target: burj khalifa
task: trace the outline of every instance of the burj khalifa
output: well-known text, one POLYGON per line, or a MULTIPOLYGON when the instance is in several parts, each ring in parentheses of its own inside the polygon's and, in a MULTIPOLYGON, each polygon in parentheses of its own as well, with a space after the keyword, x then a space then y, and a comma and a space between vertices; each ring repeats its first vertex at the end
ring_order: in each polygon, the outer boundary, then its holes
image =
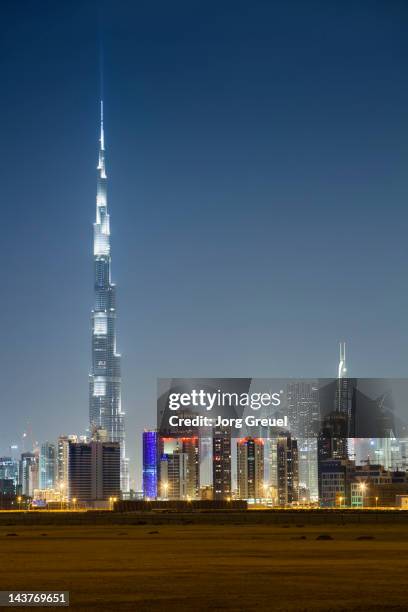
POLYGON ((125 450, 125 436, 124 413, 121 406, 121 357, 116 348, 116 286, 111 280, 110 218, 107 206, 107 180, 105 160, 105 148, 103 114, 103 101, 101 101, 99 155, 97 171, 96 219, 94 225, 93 255, 94 259, 94 307, 92 311, 92 369, 90 375, 89 404, 90 428, 92 434, 103 429, 108 441, 120 442, 121 450, 121 491, 126 494, 129 490, 129 466, 125 450))

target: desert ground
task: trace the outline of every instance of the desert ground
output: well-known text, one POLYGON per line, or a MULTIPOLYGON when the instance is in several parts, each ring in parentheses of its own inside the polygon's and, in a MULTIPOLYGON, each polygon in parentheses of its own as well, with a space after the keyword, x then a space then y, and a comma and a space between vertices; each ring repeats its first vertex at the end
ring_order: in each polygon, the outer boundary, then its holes
POLYGON ((27 524, 3 516, 0 522, 0 549, 1 559, 0 590, 47 590, 70 591, 70 608, 84 610, 179 610, 308 610, 387 611, 408 609, 408 521, 368 522, 320 521, 313 525, 299 514, 289 522, 282 520, 259 524, 229 524, 227 518, 202 524, 186 521, 181 524, 167 524, 159 520, 138 524, 52 524, 27 524))

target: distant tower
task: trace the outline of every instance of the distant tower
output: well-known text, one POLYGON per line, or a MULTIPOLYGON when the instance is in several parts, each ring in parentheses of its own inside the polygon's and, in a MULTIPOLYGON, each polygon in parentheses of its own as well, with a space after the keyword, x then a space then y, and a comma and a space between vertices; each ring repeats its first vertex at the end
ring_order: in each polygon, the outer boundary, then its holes
POLYGON ((346 358, 346 343, 344 342, 340 342, 339 345, 339 356, 338 377, 339 379, 344 378, 347 376, 346 358))
POLYGON ((120 442, 121 468, 121 492, 129 492, 129 475, 128 460, 125 453, 125 438, 124 415, 121 405, 121 382, 120 355, 116 349, 116 287, 111 281, 110 220, 107 207, 107 181, 105 161, 105 149, 103 115, 103 104, 101 100, 101 113, 96 208, 96 220, 94 224, 94 308, 92 312, 92 367, 90 377, 90 389, 89 408, 91 433, 98 429, 105 429, 110 442, 120 442))
POLYGON ((335 406, 335 410, 343 415, 347 421, 347 426, 346 430, 348 438, 354 437, 355 429, 355 392, 356 380, 348 378, 346 362, 346 342, 340 342, 339 347, 339 358, 338 373, 337 388, 335 406))

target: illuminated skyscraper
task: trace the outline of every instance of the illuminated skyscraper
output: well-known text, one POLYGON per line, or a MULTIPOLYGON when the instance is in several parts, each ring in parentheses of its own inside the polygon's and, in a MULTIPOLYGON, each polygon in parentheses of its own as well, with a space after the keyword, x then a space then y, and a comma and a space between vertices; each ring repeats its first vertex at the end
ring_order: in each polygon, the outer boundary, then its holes
POLYGON ((191 436, 179 438, 159 438, 159 455, 160 459, 159 466, 158 496, 163 498, 176 499, 197 499, 200 495, 200 445, 198 436, 191 436))
POLYGON ((54 489, 56 478, 56 448, 54 444, 46 442, 41 445, 39 459, 39 489, 54 489))
POLYGON ((13 480, 15 486, 17 486, 19 479, 19 465, 17 461, 11 457, 0 457, 0 479, 9 479, 13 480))
POLYGON ((356 384, 354 379, 348 378, 347 374, 346 359, 346 345, 344 341, 343 343, 340 343, 340 349, 338 371, 337 389, 335 410, 345 416, 347 420, 347 437, 350 438, 354 437, 355 429, 355 388, 356 384))
POLYGON ((158 495, 159 462, 159 438, 157 430, 145 430, 143 433, 143 494, 145 498, 152 499, 156 499, 158 495))
POLYGON ((35 488, 36 490, 39 485, 39 458, 38 453, 25 452, 21 454, 20 469, 19 481, 21 486, 22 494, 28 496, 32 496, 35 488))
POLYGON ((222 429, 214 428, 213 435, 213 495, 216 500, 221 499, 222 501, 231 497, 231 433, 230 429, 222 429))
POLYGON ((74 435, 62 435, 58 437, 57 446, 57 485, 61 492, 64 498, 69 498, 69 492, 68 466, 69 458, 69 442, 78 442, 78 436, 73 434, 74 435))
POLYGON ((299 473, 298 450, 297 440, 288 435, 277 438, 277 469, 278 491, 278 497, 279 505, 283 506, 299 501, 299 473))
POLYGON ((239 499, 258 499, 265 496, 264 489, 264 444, 263 440, 258 438, 247 437, 237 441, 237 469, 238 495, 239 499))
POLYGON ((91 432, 101 428, 106 430, 110 441, 120 443, 121 461, 121 492, 129 492, 129 470, 125 450, 125 439, 124 416, 121 405, 121 380, 120 355, 116 349, 116 287, 111 281, 110 220, 107 205, 107 181, 105 161, 105 151, 103 117, 103 104, 101 100, 101 114, 100 137, 96 204, 96 220, 94 224, 94 306, 92 313, 92 368, 90 376, 90 394, 89 407, 91 432))
POLYGON ((189 480, 189 474, 188 457, 187 453, 182 453, 179 446, 172 453, 168 454, 164 453, 161 457, 160 462, 160 486, 161 496, 165 499, 170 499, 181 500, 189 498, 188 492, 189 488, 188 482, 189 480))
POLYGON ((318 494, 317 451, 317 446, 316 435, 319 430, 320 420, 320 406, 318 384, 305 381, 297 381, 288 384, 286 389, 288 408, 287 408, 291 426, 291 435, 298 439, 299 465, 299 483, 302 487, 307 489, 310 499, 317 500, 318 494))

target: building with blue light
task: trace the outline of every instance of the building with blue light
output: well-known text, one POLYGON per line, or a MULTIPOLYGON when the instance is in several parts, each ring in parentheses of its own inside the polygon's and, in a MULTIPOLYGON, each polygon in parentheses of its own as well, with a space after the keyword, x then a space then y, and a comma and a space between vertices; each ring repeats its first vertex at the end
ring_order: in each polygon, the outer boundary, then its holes
POLYGON ((156 499, 158 495, 158 481, 159 477, 158 473, 159 463, 159 438, 157 430, 147 430, 143 432, 143 498, 156 499))

